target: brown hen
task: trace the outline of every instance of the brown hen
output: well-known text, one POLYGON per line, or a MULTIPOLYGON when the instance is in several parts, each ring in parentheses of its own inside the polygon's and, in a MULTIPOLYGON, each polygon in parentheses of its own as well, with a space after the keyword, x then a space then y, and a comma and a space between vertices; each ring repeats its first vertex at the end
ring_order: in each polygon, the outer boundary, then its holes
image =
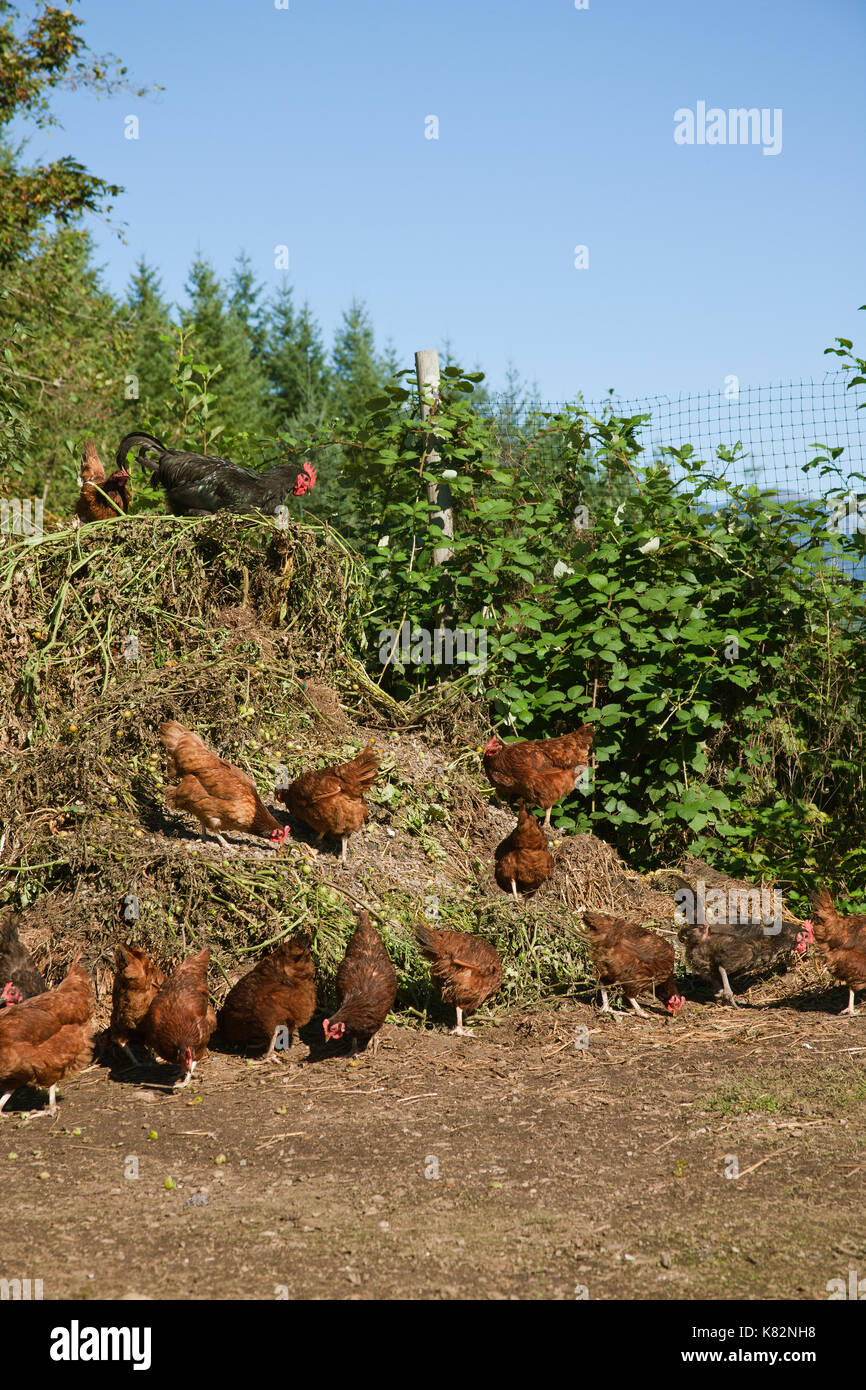
POLYGON ((504 745, 498 737, 492 737, 484 749, 483 763, 486 777, 504 799, 520 799, 530 806, 539 806, 545 809, 544 827, 549 828, 552 806, 576 788, 581 774, 586 770, 594 732, 592 726, 582 725, 576 732, 559 737, 504 745))
POLYGON ((207 975, 210 953, 207 947, 198 953, 185 959, 174 971, 156 994, 143 1021, 142 1030, 146 1043, 164 1060, 182 1069, 183 1080, 176 1084, 181 1087, 189 1084, 196 1064, 204 1055, 216 1024, 216 1016, 209 1000, 207 975))
POLYGON ((849 993, 848 1004, 841 1014, 856 1016, 854 1005, 855 991, 866 990, 866 914, 850 914, 844 917, 837 912, 831 894, 826 890, 821 890, 812 896, 814 915, 811 924, 814 941, 822 952, 828 968, 836 979, 848 987, 849 993))
POLYGON ((421 923, 414 929, 422 953, 431 965, 431 975, 444 1003, 455 1006, 458 1024, 451 1032, 460 1035, 472 1036, 472 1030, 463 1028, 463 1016, 477 1010, 483 1002, 499 989, 503 978, 501 960, 494 946, 483 937, 461 932, 442 931, 421 923))
POLYGON ((233 1044, 267 1046, 264 1061, 274 1061, 280 1030, 288 1029, 288 1045, 291 1046, 294 1032, 310 1021, 316 1008, 316 990, 314 964, 308 946, 299 936, 282 943, 233 986, 219 1011, 218 1030, 222 1039, 233 1044))
POLYGON ((682 924, 678 930, 678 937, 685 949, 686 964, 691 972, 710 983, 722 982, 715 994, 731 1004, 737 1004, 729 980, 760 974, 787 961, 794 955, 802 955, 813 938, 811 926, 782 921, 775 925, 760 920, 739 921, 739 909, 733 921, 690 923, 682 924))
POLYGON ((637 1001, 637 995, 646 990, 653 990, 671 1014, 676 1015, 685 1001, 677 992, 674 979, 675 952, 673 946, 649 930, 630 923, 624 919, 585 909, 583 916, 589 935, 590 956, 598 974, 602 996, 602 1012, 611 1012, 607 991, 610 986, 618 985, 636 1013, 643 1018, 647 1016, 637 1001))
POLYGON ((495 878, 500 887, 506 892, 511 891, 515 899, 518 900, 518 889, 525 894, 533 894, 550 876, 554 867, 553 857, 548 848, 547 841, 537 821, 525 807, 521 806, 516 827, 495 849, 495 878))
POLYGON ((0 1113, 14 1091, 21 1086, 33 1084, 49 1088, 49 1110, 43 1113, 56 1114, 56 1085, 70 1074, 86 1066, 92 1056, 93 1034, 92 1016, 93 1002, 89 976, 77 957, 63 982, 57 987, 26 1000, 0 1014, 0 1113))
POLYGON ((21 1003, 27 999, 46 991, 46 983, 19 938, 20 917, 8 907, 0 911, 0 1008, 21 1003))
POLYGON ((373 1039, 373 1054, 378 1050, 378 1034, 395 1000, 397 988, 397 975, 380 935, 373 926, 367 911, 359 911, 358 921, 336 976, 336 989, 339 1007, 333 1017, 322 1022, 326 1041, 335 1041, 347 1036, 351 1039, 353 1053, 373 1039))
POLYGON ((112 1010, 109 1031, 111 1041, 118 1044, 137 1066, 138 1061, 130 1046, 131 1041, 144 1042, 142 1025, 152 1002, 164 982, 164 975, 161 969, 153 963, 142 948, 120 943, 115 952, 116 968, 112 994, 112 1010))
POLYGON ((266 837, 278 848, 290 834, 289 826, 280 825, 267 809, 259 796, 254 782, 244 771, 225 761, 209 750, 201 738, 174 720, 160 725, 160 737, 169 755, 168 776, 180 778, 177 786, 167 788, 166 803, 171 810, 188 812, 200 820, 203 838, 212 833, 224 849, 232 849, 220 832, 224 830, 266 837))
POLYGON ((108 478, 93 441, 88 439, 85 443, 81 467, 81 488, 75 510, 75 525, 111 518, 129 512, 132 496, 129 471, 122 465, 108 478))
POLYGON ((326 834, 339 838, 342 844, 341 861, 345 865, 348 837, 361 828, 369 814, 363 796, 374 782, 378 771, 379 757, 373 746, 369 744, 354 760, 319 770, 311 770, 301 775, 286 788, 276 790, 276 797, 287 806, 290 812, 316 833, 320 840, 326 834))

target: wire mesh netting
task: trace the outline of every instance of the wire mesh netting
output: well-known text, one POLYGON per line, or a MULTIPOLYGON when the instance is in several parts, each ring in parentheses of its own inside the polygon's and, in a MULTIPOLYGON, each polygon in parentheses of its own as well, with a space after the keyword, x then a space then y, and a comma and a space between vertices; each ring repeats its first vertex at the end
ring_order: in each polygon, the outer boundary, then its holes
MULTIPOLYGON (((848 377, 840 372, 829 372, 821 379, 742 387, 730 379, 724 390, 629 398, 612 394, 601 400, 574 402, 592 418, 602 419, 610 414, 629 417, 650 416, 637 434, 649 457, 668 447, 693 446, 694 456, 704 460, 732 482, 748 482, 762 489, 774 489, 789 497, 818 497, 833 485, 816 470, 804 473, 804 466, 826 448, 843 448, 838 464, 842 473, 863 471, 866 410, 858 409, 864 392, 847 389, 848 377), (735 461, 718 462, 717 449, 721 446, 733 450, 738 443, 743 447, 735 461)), ((516 450, 544 424, 542 415, 566 410, 566 405, 498 395, 491 403, 506 451, 516 450)), ((537 436, 534 447, 546 448, 545 436, 537 436)))

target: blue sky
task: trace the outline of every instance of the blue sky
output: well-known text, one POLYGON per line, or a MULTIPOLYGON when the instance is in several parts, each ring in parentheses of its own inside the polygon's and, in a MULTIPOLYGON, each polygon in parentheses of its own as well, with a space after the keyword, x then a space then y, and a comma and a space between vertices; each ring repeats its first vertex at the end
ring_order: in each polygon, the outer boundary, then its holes
POLYGON ((821 351, 838 334, 864 339, 856 310, 863 301, 866 9, 860 0, 726 0, 590 0, 586 11, 565 0, 294 0, 283 11, 270 0, 149 0, 145 6, 88 0, 76 6, 92 48, 122 56, 135 80, 164 86, 154 98, 98 101, 86 93, 64 93, 57 102, 64 130, 34 136, 32 156, 72 154, 101 176, 126 186, 116 214, 125 224, 126 244, 94 224, 108 286, 121 291, 142 253, 160 269, 168 297, 180 299, 190 260, 200 250, 224 275, 244 247, 264 283, 275 286, 274 246, 288 245, 296 295, 310 300, 328 338, 353 295, 367 300, 381 344, 389 337, 408 366, 414 348, 450 342, 459 361, 484 367, 499 387, 510 359, 547 399, 596 398, 612 386, 623 396, 719 387, 732 372, 745 384, 820 374, 829 366, 821 351), (782 109, 782 151, 775 157, 752 145, 676 145, 674 111, 706 106, 782 109), (140 139, 124 139, 124 116, 139 116, 140 139), (576 245, 589 247, 589 269, 573 268, 576 245), (428 115, 439 117, 439 140, 424 138, 428 115))

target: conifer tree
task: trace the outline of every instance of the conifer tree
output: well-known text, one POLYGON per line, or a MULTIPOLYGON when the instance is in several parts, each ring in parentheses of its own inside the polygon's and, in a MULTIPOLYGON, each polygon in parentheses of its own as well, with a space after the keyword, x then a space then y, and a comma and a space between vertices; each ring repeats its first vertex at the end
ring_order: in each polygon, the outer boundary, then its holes
POLYGON ((246 252, 242 250, 237 257, 232 272, 229 290, 229 311, 237 315, 243 326, 247 338, 251 345, 253 356, 259 358, 263 356, 266 348, 267 316, 263 305, 259 303, 262 293, 262 286, 256 279, 251 260, 246 252))
POLYGON ((283 428, 291 422, 321 423, 329 404, 330 384, 328 367, 320 330, 307 303, 297 313, 295 309, 292 287, 285 280, 274 295, 270 306, 265 363, 273 395, 278 421, 283 428))
POLYGON ((129 404, 127 413, 140 421, 158 419, 170 390, 172 370, 172 353, 170 344, 162 339, 171 325, 171 310, 162 297, 160 277, 142 256, 131 278, 126 297, 126 307, 130 323, 129 346, 129 369, 125 379, 124 395, 129 404))
POLYGON ((374 331, 366 306, 360 301, 354 300, 349 309, 345 311, 336 335, 332 355, 334 383, 333 398, 337 414, 350 423, 357 423, 365 416, 365 403, 381 386, 386 376, 385 368, 376 353, 374 331))
POLYGON ((253 355, 253 347, 242 312, 227 305, 225 290, 213 267, 206 259, 199 256, 193 261, 186 288, 190 303, 183 320, 192 330, 192 347, 203 363, 211 368, 222 367, 214 383, 218 403, 217 417, 230 433, 261 437, 272 428, 272 417, 266 376, 259 362, 253 355))

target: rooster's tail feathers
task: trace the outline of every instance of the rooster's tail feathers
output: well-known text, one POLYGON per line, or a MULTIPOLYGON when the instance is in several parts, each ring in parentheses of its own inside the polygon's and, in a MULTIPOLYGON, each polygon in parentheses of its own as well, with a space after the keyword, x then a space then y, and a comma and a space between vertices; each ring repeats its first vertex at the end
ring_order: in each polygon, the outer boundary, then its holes
POLYGON ((134 448, 138 447, 137 459, 142 466, 152 472, 158 471, 160 460, 156 461, 147 459, 144 455, 145 451, 155 451, 164 456, 168 451, 162 443, 152 435, 147 433, 135 432, 124 437, 118 448, 116 456, 116 467, 121 468, 126 468, 128 453, 134 448))

